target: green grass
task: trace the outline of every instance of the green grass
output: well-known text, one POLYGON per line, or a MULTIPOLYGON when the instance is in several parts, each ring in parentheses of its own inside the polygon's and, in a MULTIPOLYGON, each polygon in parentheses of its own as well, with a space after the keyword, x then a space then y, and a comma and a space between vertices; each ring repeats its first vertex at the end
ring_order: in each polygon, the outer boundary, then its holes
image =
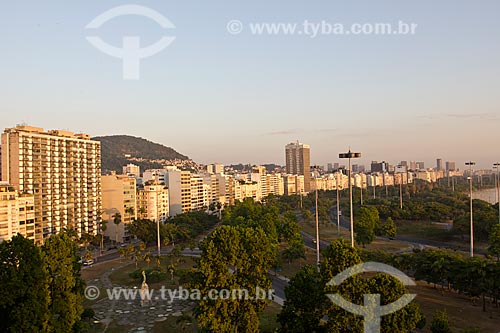
POLYGON ((260 332, 274 332, 280 327, 277 321, 277 316, 281 311, 281 306, 273 302, 271 302, 264 310, 259 316, 260 320, 260 332))
POLYGON ((312 249, 306 247, 306 259, 298 259, 294 260, 289 263, 288 261, 284 260, 282 264, 281 271, 279 274, 288 278, 292 278, 299 270, 307 264, 314 265, 316 264, 316 251, 312 249))
MULTIPOLYGON (((389 252, 396 252, 410 248, 408 244, 400 241, 394 240, 390 240, 383 238, 376 238, 372 243, 366 246, 366 249, 373 250, 379 250, 389 252)), ((331 222, 327 224, 320 224, 319 229, 320 235, 320 239, 328 241, 339 239, 337 226, 331 222)), ((303 231, 311 235, 315 235, 316 231, 315 226, 312 222, 304 222, 300 224, 302 225, 303 231)), ((340 228, 341 233, 340 237, 350 241, 350 232, 344 228, 340 228)))
MULTIPOLYGON (((130 287, 136 285, 142 281, 141 279, 133 279, 128 275, 137 269, 144 269, 156 267, 156 263, 151 262, 149 265, 143 262, 138 263, 137 268, 135 264, 131 262, 125 266, 116 270, 110 275, 110 279, 113 285, 126 286, 130 287)), ((172 280, 169 272, 166 280, 155 283, 149 283, 151 288, 160 287, 164 285, 167 288, 175 288, 179 286, 178 279, 174 271, 174 279, 172 280)), ((189 269, 193 267, 195 261, 190 257, 181 257, 179 262, 177 264, 176 271, 189 269)), ((160 267, 165 270, 172 261, 176 262, 177 259, 166 256, 161 258, 160 267)))

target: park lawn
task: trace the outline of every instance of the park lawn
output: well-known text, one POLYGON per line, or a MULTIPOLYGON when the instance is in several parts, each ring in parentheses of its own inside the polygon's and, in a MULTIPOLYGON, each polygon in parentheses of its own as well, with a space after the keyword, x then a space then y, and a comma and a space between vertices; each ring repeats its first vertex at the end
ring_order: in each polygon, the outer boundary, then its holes
POLYGON ((407 250, 411 250, 412 247, 407 243, 396 240, 391 240, 383 238, 377 238, 370 244, 366 245, 365 249, 373 251, 382 251, 391 253, 403 251, 407 250))
POLYGON ((281 326, 277 322, 277 316, 281 311, 282 307, 274 302, 270 302, 263 312, 259 315, 260 321, 260 332, 274 332, 281 326))
MULTIPOLYGON (((442 226, 434 224, 428 221, 410 221, 403 220, 399 221, 396 221, 397 231, 398 235, 410 238, 439 242, 446 243, 447 247, 452 249, 469 252, 469 243, 468 238, 462 239, 458 236, 453 234, 453 232, 445 230, 442 226)), ((476 239, 474 245, 477 250, 484 253, 487 252, 488 247, 488 243, 482 242, 476 239)))
POLYGON ((316 265, 316 251, 305 246, 306 254, 306 259, 299 259, 293 260, 289 263, 287 260, 283 260, 280 274, 281 275, 288 278, 292 278, 301 268, 308 264, 313 266, 316 265))
POLYGON ((454 240, 454 235, 439 225, 433 224, 429 221, 414 221, 398 220, 395 221, 398 235, 425 239, 437 241, 448 242, 454 240))
MULTIPOLYGON (((376 238, 370 245, 366 245, 366 249, 371 250, 375 250, 389 252, 395 252, 407 250, 411 247, 407 243, 395 240, 391 240, 383 238, 376 238)), ((338 230, 336 225, 332 223, 326 224, 320 224, 319 229, 320 239, 327 241, 335 240, 339 238, 338 234, 338 230)), ((315 235, 315 225, 310 222, 304 222, 300 224, 302 225, 303 231, 311 235, 315 235)), ((347 229, 340 227, 341 234, 341 238, 348 240, 350 240, 350 233, 347 229)))
POLYGON ((92 280, 98 279, 103 273, 113 269, 123 264, 122 260, 117 259, 115 260, 109 261, 101 263, 97 263, 91 266, 86 267, 82 267, 81 272, 81 276, 84 281, 88 282, 92 280))
MULTIPOLYGON (((335 240, 339 238, 338 233, 338 229, 336 224, 329 222, 327 223, 320 223, 319 226, 320 237, 322 240, 329 241, 335 240)), ((306 221, 300 223, 301 228, 302 226, 303 231, 311 235, 315 235, 316 231, 314 222, 304 222, 306 221)), ((347 239, 350 237, 349 231, 341 227, 340 232, 341 237, 347 239)))
POLYGON ((465 329, 478 328, 481 333, 496 333, 500 331, 500 308, 495 308, 493 304, 487 302, 487 312, 482 312, 482 302, 480 299, 474 305, 467 296, 462 295, 444 290, 442 296, 440 286, 437 290, 432 286, 424 282, 417 282, 417 287, 411 287, 410 292, 417 294, 416 301, 420 306, 426 317, 427 323, 423 332, 431 332, 430 328, 432 323, 433 315, 436 310, 446 309, 451 324, 452 330, 458 332, 465 329))
MULTIPOLYGON (((186 332, 191 333, 198 332, 198 327, 196 324, 196 320, 192 313, 185 313, 192 318, 192 322, 188 324, 189 323, 177 323, 179 317, 170 316, 164 321, 155 323, 153 331, 155 333, 171 332, 173 333, 182 332, 186 332)), ((277 316, 281 311, 281 306, 271 301, 261 314, 259 314, 260 324, 259 326, 260 332, 275 332, 275 330, 279 328, 279 324, 277 322, 277 316)))
MULTIPOLYGON (((116 270, 110 274, 110 280, 114 285, 121 286, 138 286, 143 279, 135 280, 128 275, 137 269, 147 269, 156 267, 156 263, 152 262, 149 265, 144 262, 139 262, 136 269, 135 263, 131 262, 116 270)), ((179 286, 178 282, 178 278, 174 272, 174 278, 172 281, 170 274, 166 269, 172 260, 176 261, 178 259, 167 256, 162 256, 160 265, 167 273, 167 279, 157 283, 152 283, 148 282, 151 288, 155 289, 163 286, 170 288, 175 288, 179 286)), ((174 271, 185 270, 192 268, 195 263, 193 258, 182 256, 174 271)))

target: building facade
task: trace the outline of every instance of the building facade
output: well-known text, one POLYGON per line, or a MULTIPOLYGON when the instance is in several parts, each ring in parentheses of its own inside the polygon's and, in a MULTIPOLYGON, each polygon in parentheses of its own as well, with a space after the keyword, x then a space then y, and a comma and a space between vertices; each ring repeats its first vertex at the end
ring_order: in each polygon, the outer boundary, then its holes
POLYGON ((297 142, 286 145, 285 148, 286 174, 299 175, 304 176, 304 184, 305 192, 310 192, 310 149, 309 145, 304 144, 297 142))
POLYGON ((72 229, 80 236, 84 233, 96 234, 100 218, 99 213, 101 209, 101 165, 100 142, 91 140, 89 135, 57 130, 45 131, 41 128, 26 126, 18 126, 14 128, 7 128, 2 135, 2 180, 10 184, 22 194, 30 194, 34 196, 35 225, 34 235, 36 244, 42 244, 44 239, 65 229, 72 229))
POLYGON ((139 189, 137 192, 137 207, 139 219, 148 219, 156 222, 160 222, 164 223, 169 217, 169 191, 165 183, 161 182, 150 181, 145 183, 144 189, 139 189))
POLYGON ((0 184, 0 242, 9 240, 18 233, 24 237, 31 240, 35 241, 35 223, 34 200, 34 196, 27 194, 21 194, 8 184, 0 184))
POLYGON ((135 179, 126 175, 117 175, 114 174, 110 175, 102 176, 102 219, 106 224, 105 236, 107 236, 112 240, 119 242, 127 241, 129 237, 127 233, 126 225, 132 222, 137 216, 136 184, 135 179), (120 216, 120 223, 115 225, 115 219, 117 212, 120 216))

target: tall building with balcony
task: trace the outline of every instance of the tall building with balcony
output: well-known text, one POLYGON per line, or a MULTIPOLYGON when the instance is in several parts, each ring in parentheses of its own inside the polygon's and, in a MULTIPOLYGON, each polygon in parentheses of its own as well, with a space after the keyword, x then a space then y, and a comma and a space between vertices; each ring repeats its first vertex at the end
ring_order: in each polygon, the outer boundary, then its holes
POLYGON ((136 178, 140 177, 140 167, 137 165, 130 163, 122 167, 122 173, 125 175, 131 176, 136 178))
POLYGON ((191 175, 190 181, 191 189, 191 210, 201 210, 205 208, 205 204, 208 202, 208 198, 205 198, 209 193, 204 187, 203 177, 196 175, 191 175))
POLYGON ((165 183, 154 181, 147 181, 143 189, 139 189, 137 193, 137 200, 138 214, 140 218, 164 223, 169 218, 169 191, 165 183))
POLYGON ((182 170, 180 175, 181 183, 181 202, 182 212, 188 212, 192 210, 192 206, 191 185, 191 172, 182 170))
POLYGON ((105 235, 111 239, 120 242, 128 240, 129 236, 127 233, 126 225, 132 222, 133 219, 137 217, 136 183, 135 178, 125 175, 121 175, 111 174, 102 176, 102 220, 106 222, 106 228, 105 235), (115 216, 118 212, 121 218, 119 224, 114 224, 115 216))
POLYGON ((34 200, 34 196, 27 194, 21 194, 8 184, 0 184, 0 242, 9 240, 18 233, 24 237, 31 240, 35 240, 35 223, 34 200))
POLYGON ((305 144, 300 143, 298 142, 287 144, 285 147, 286 173, 294 175, 300 175, 304 176, 304 186, 305 192, 310 192, 310 146, 305 144))
POLYGON ((76 134, 68 131, 56 130, 45 131, 41 128, 26 126, 18 126, 14 128, 7 128, 2 135, 2 180, 10 184, 22 194, 30 194, 34 196, 35 225, 34 239, 37 244, 42 244, 44 239, 65 229, 74 229, 79 236, 84 233, 96 234, 101 210, 101 165, 100 142, 91 140, 88 134, 76 134))
POLYGON ((151 169, 145 170, 142 177, 144 182, 150 181, 152 180, 165 183, 168 189, 169 212, 169 216, 175 216, 183 212, 182 208, 181 189, 181 170, 174 166, 166 166, 165 169, 151 169))

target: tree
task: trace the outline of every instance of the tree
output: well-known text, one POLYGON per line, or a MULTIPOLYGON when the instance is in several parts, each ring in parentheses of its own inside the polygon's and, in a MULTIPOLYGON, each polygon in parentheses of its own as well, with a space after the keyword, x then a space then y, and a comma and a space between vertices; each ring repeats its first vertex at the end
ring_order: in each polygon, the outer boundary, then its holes
POLYGON ((256 287, 266 291, 271 287, 271 282, 268 276, 268 272, 275 257, 276 247, 259 227, 255 229, 241 226, 222 226, 215 229, 213 233, 202 242, 201 247, 202 253, 192 281, 189 288, 199 289, 204 297, 211 289, 245 290, 244 294, 255 299, 251 300, 244 297, 234 297, 227 299, 212 299, 208 298, 200 300, 195 311, 199 326, 202 330, 222 332, 257 332, 259 327, 259 320, 258 313, 263 310, 269 301, 268 299, 256 300, 256 287))
MULTIPOLYGON (((146 219, 137 219, 128 224, 127 225, 127 230, 130 235, 135 237, 143 242, 147 244, 152 244, 156 242, 157 234, 157 224, 153 221, 146 219)), ((162 232, 164 225, 160 223, 160 235, 162 232)))
POLYGON ((129 218, 133 215, 134 215, 135 210, 134 209, 133 207, 129 207, 125 208, 125 214, 127 214, 129 218))
POLYGON ((435 311, 433 320, 431 326, 431 332, 434 333, 450 333, 452 332, 449 326, 449 322, 447 313, 445 309, 441 310, 443 311, 437 310, 435 311))
POLYGON ((298 241, 294 240, 286 247, 282 254, 283 258, 287 260, 288 260, 289 265, 290 264, 292 260, 298 259, 303 258, 301 259, 306 259, 304 243, 302 241, 298 241))
POLYGON ((49 277, 48 289, 50 293, 49 314, 49 323, 55 332, 68 332, 72 331, 74 325, 79 322, 83 311, 83 291, 84 283, 80 276, 80 266, 76 253, 77 249, 75 243, 64 232, 57 235, 53 235, 46 240, 42 248, 47 264, 47 270, 49 277))
POLYGON ((374 207, 361 207, 358 211, 358 215, 356 219, 355 229, 356 235, 356 242, 363 245, 370 244, 374 239, 375 235, 375 231, 380 222, 378 210, 374 207))
POLYGON ((31 240, 26 239, 20 235, 16 235, 11 240, 0 243, 0 331, 13 333, 20 332, 48 332, 49 310, 49 298, 48 281, 49 277, 43 255, 39 248, 35 246, 31 240))
POLYGON ((102 219, 99 225, 100 227, 101 243, 100 250, 102 256, 102 252, 104 247, 104 234, 107 229, 107 221, 103 220, 102 219))
POLYGON ((285 288, 286 300, 281 312, 278 315, 278 321, 281 326, 280 332, 294 332, 298 333, 307 332, 320 332, 324 330, 320 325, 321 320, 324 315, 322 307, 317 305, 327 303, 323 287, 324 283, 315 266, 307 265, 298 271, 285 288))
MULTIPOLYGON (((402 283, 389 275, 379 274, 369 278, 356 275, 346 279, 340 286, 328 286, 327 282, 346 269, 361 263, 359 250, 350 246, 345 240, 336 240, 323 253, 323 261, 320 268, 320 274, 304 269, 297 274, 297 279, 291 279, 290 288, 285 289, 287 300, 279 317, 282 332, 305 332, 309 331, 324 332, 361 332, 363 328, 363 319, 341 308, 325 297, 326 294, 339 294, 349 302, 357 304, 363 304, 365 294, 380 294, 383 306, 393 302, 408 292, 402 283), (325 324, 321 321, 326 315, 329 319, 325 324), (320 279, 314 277, 318 274, 320 279)), ((425 322, 424 317, 417 303, 411 303, 401 309, 382 318, 381 327, 381 332, 408 332, 417 328, 422 328, 425 322)))
POLYGON ((112 216, 113 218, 113 222, 115 225, 115 242, 117 245, 118 241, 118 227, 120 223, 121 225, 122 219, 121 214, 118 212, 117 212, 112 216))
POLYGON ((396 237, 396 226, 392 218, 390 217, 389 217, 383 227, 384 231, 384 234, 390 238, 392 238, 396 237))
POLYGON ((497 261, 500 261, 500 224, 496 224, 491 230, 490 232, 489 239, 489 245, 488 252, 493 255, 497 255, 497 261))

